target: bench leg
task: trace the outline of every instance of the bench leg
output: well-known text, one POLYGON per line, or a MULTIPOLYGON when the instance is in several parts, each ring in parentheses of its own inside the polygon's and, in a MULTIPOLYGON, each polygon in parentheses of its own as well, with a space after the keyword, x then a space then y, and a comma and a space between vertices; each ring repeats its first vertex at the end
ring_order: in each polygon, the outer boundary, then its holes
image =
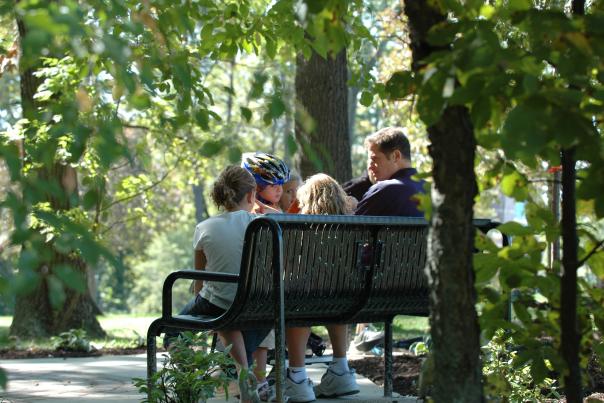
POLYGON ((161 324, 161 319, 156 319, 158 320, 153 321, 148 330, 147 335, 147 377, 148 397, 150 397, 151 390, 154 386, 151 381, 152 377, 156 373, 157 369, 157 354, 156 338, 161 332, 162 327, 161 324))
POLYGON ((392 354, 393 346, 392 319, 391 317, 389 320, 385 322, 384 331, 385 331, 384 338, 384 397, 388 398, 392 397, 393 389, 393 358, 392 354))

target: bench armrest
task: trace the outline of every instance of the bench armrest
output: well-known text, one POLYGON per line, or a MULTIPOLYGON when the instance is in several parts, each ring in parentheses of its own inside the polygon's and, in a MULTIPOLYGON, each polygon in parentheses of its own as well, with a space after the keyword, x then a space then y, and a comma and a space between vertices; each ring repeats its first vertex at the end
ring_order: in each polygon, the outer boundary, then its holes
POLYGON ((239 280, 239 275, 237 274, 210 272, 201 270, 181 270, 170 273, 164 282, 162 293, 162 318, 167 319, 172 318, 172 289, 173 285, 177 279, 184 279, 208 281, 213 281, 231 283, 237 283, 239 280))

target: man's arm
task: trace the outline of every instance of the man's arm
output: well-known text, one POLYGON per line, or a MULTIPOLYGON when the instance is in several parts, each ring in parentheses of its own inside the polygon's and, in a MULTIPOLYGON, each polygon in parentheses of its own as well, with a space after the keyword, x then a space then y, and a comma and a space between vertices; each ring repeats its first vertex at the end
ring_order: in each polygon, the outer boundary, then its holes
MULTIPOLYGON (((199 249, 199 250, 196 249, 194 253, 194 270, 204 270, 207 264, 207 260, 203 250, 199 249)), ((200 280, 196 280, 194 283, 194 295, 198 294, 202 287, 204 283, 200 280)))

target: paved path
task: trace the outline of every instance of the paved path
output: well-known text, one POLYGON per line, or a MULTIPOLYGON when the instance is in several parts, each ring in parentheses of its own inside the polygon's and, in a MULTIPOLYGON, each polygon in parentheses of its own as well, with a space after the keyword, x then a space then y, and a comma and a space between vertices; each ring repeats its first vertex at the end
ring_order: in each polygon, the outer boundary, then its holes
MULTIPOLYGON (((132 382, 133 377, 146 377, 146 356, 142 354, 130 356, 107 356, 88 358, 73 358, 63 359, 57 358, 10 360, 0 360, 0 366, 8 372, 9 383, 8 390, 4 392, 0 391, 0 403, 11 402, 95 402, 136 402, 144 398, 137 391, 132 382)), ((356 403, 365 402, 385 402, 382 389, 365 378, 357 375, 361 391, 358 395, 340 399, 318 400, 317 403, 332 402, 336 400, 352 400, 356 403)), ((325 364, 314 364, 307 367, 309 376, 317 384, 326 368, 325 364)), ((415 398, 399 398, 387 399, 387 402, 406 403, 417 402, 415 398)), ((224 399, 211 399, 212 403, 224 402, 224 399)), ((234 398, 229 402, 237 402, 234 398)))

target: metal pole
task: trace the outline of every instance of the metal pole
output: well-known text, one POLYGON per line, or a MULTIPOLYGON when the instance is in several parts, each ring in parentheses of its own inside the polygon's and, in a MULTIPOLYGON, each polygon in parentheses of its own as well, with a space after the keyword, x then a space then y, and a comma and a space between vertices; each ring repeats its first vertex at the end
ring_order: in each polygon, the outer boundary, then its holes
POLYGON ((273 242, 272 241, 273 253, 273 257, 272 261, 273 267, 273 284, 275 340, 275 383, 277 402, 284 403, 285 375, 285 329, 284 306, 284 279, 283 262, 282 239, 281 228, 274 222, 272 222, 273 242))
POLYGON ((393 389, 393 378, 392 380, 393 372, 393 358, 392 354, 393 348, 393 341, 392 322, 393 318, 391 318, 385 322, 384 331, 385 331, 384 338, 384 397, 388 398, 392 397, 393 389))

